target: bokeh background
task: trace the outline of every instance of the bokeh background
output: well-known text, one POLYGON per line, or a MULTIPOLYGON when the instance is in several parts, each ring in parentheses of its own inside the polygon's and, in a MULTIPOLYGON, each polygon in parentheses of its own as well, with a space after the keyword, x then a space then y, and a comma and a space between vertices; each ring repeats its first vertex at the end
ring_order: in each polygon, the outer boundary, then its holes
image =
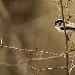
MULTIPOLYGON (((59 15, 60 13, 57 6, 57 3, 56 3, 51 0, 17 0, 0 0, 0 37, 2 37, 3 41, 3 45, 12 46, 19 48, 25 48, 30 50, 32 49, 36 50, 37 48, 39 51, 43 49, 45 51, 43 52, 49 51, 51 54, 51 52, 59 54, 65 51, 65 40, 64 33, 61 33, 56 30, 54 26, 54 21, 60 18, 59 15)), ((1 46, 0 51, 0 62, 7 63, 12 65, 16 64, 21 61, 24 60, 25 62, 25 64, 21 64, 15 67, 13 66, 8 66, 4 64, 0 64, 0 75, 61 75, 65 75, 65 70, 61 70, 57 69, 53 70, 40 71, 39 73, 36 71, 26 66, 26 64, 36 67, 40 69, 41 68, 52 67, 61 66, 65 66, 65 58, 61 57, 56 57, 51 59, 43 60, 32 61, 32 60, 27 61, 28 58, 31 58, 36 57, 37 59, 37 50, 35 53, 31 52, 26 52, 26 51, 14 53, 14 51, 13 49, 3 48, 1 46)), ((73 17, 69 20, 74 23, 75 18, 74 16, 75 12, 74 8, 75 2, 74 0, 69 6, 69 14, 73 15, 71 16, 73 17)), ((70 48, 72 41, 73 41, 75 45, 75 38, 74 40, 75 34, 73 31, 71 38, 70 38, 71 40, 69 46, 70 48)), ((43 53, 44 57, 48 57, 48 56, 44 54, 43 53)), ((73 75, 75 74, 74 70, 71 75, 73 75)), ((64 13, 66 14, 66 12, 64 13)), ((66 17, 66 15, 64 16, 66 17)))

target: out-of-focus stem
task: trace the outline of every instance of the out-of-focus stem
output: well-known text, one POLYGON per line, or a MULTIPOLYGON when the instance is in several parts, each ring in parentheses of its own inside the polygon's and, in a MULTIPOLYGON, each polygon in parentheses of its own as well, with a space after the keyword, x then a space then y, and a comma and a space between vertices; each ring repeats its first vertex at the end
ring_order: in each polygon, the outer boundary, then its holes
POLYGON ((64 20, 64 17, 63 6, 62 0, 60 0, 61 10, 61 14, 63 22, 64 30, 65 34, 65 38, 66 48, 66 75, 69 75, 69 71, 68 66, 69 66, 68 59, 68 34, 66 32, 66 28, 64 20))

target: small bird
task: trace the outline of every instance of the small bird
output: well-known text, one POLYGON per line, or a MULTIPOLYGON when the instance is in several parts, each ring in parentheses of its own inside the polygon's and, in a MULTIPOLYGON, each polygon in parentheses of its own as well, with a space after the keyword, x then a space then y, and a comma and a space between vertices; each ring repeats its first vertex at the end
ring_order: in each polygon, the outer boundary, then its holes
MULTIPOLYGON (((63 20, 61 19, 59 19, 55 21, 54 24, 56 29, 60 32, 64 32, 63 20)), ((65 21, 66 32, 67 31, 75 31, 75 23, 72 23, 68 21, 65 21)))

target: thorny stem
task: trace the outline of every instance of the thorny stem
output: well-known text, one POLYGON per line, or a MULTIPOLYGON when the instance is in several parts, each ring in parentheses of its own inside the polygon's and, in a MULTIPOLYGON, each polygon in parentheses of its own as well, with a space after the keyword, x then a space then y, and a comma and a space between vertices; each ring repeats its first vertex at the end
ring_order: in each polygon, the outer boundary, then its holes
POLYGON ((69 71, 68 66, 69 65, 68 60, 68 34, 66 32, 66 28, 64 20, 64 16, 63 7, 62 0, 60 0, 61 10, 61 14, 63 22, 64 30, 65 34, 65 38, 66 48, 66 75, 69 75, 69 71))

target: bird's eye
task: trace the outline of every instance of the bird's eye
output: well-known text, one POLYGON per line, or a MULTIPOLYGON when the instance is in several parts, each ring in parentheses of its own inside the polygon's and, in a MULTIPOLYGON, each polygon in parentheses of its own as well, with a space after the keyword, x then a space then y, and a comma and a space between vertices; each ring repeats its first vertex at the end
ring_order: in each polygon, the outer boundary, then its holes
POLYGON ((56 27, 57 24, 58 25, 60 26, 63 22, 62 19, 59 19, 54 22, 56 27))

